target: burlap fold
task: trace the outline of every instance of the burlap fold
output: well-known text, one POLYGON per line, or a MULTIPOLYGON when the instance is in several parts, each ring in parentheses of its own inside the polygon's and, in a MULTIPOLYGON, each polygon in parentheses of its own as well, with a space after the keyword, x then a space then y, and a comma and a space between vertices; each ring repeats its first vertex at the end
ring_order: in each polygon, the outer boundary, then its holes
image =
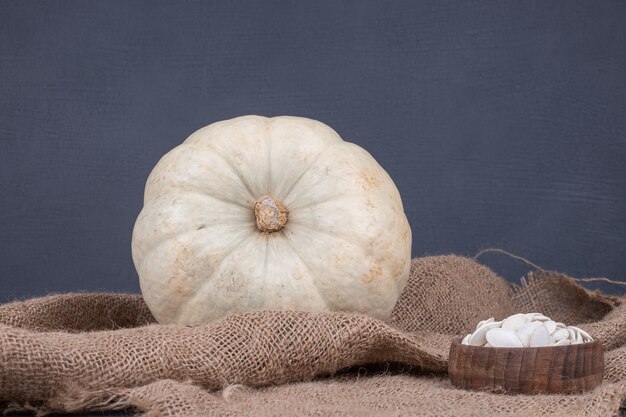
POLYGON ((140 296, 113 294, 66 294, 0 305, 0 399, 3 409, 28 410, 39 412, 71 412, 95 410, 131 409, 152 416, 194 416, 371 415, 562 416, 584 415, 595 416, 617 415, 626 393, 626 309, 619 299, 589 292, 561 273, 536 272, 517 286, 511 286, 482 264, 460 256, 441 256, 414 259, 410 279, 387 323, 363 315, 348 313, 319 313, 288 311, 267 311, 236 314, 210 324, 194 327, 156 324, 140 296), (604 343, 606 350, 606 383, 591 393, 566 396, 516 396, 459 390, 451 386, 445 375, 449 345, 453 338, 468 331, 478 321, 491 316, 501 318, 517 311, 541 311, 569 324, 578 324, 604 343))

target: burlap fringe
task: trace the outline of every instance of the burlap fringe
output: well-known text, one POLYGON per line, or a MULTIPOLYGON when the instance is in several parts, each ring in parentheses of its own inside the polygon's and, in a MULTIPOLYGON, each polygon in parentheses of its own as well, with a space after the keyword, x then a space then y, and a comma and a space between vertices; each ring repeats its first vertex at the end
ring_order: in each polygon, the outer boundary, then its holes
POLYGON ((541 280, 548 279, 561 280, 559 284, 571 286, 577 288, 583 289, 596 301, 604 303, 612 307, 616 307, 621 305, 621 299, 617 297, 601 294, 599 289, 590 290, 577 284, 579 283, 603 282, 618 286, 622 286, 626 287, 626 282, 612 280, 604 277, 576 278, 568 276, 560 272, 546 269, 527 259, 500 248, 487 248, 480 251, 471 258, 476 260, 485 253, 497 253, 505 255, 511 258, 522 262, 538 271, 543 272, 546 276, 538 275, 532 271, 525 277, 521 277, 519 283, 510 283, 512 295, 515 295, 529 287, 539 284, 541 280))
MULTIPOLYGON (((115 411, 144 412, 149 410, 149 405, 134 401, 131 401, 119 392, 108 390, 86 390, 78 388, 64 394, 59 394, 43 404, 21 403, 13 402, 9 403, 3 409, 4 414, 29 412, 39 417, 57 413, 77 413, 107 411, 115 411)), ((148 417, 150 414, 142 414, 142 417, 148 417)))

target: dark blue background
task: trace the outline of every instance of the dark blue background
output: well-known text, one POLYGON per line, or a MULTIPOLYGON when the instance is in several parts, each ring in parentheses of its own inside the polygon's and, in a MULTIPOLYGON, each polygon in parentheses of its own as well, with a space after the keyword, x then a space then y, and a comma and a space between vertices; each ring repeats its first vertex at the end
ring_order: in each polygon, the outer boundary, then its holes
MULTIPOLYGON (((413 256, 448 253, 472 254, 488 246, 504 247, 543 266, 575 275, 626 278, 626 3, 606 1, 404 1, 145 2, 141 1, 0 1, 0 300, 71 290, 139 291, 130 253, 131 230, 141 206, 144 181, 157 160, 194 130, 215 121, 245 114, 309 116, 329 124, 345 138, 368 149, 393 177, 401 193, 413 232, 413 256)), ((525 270, 519 263, 488 255, 485 260, 509 279, 517 279, 525 270)))

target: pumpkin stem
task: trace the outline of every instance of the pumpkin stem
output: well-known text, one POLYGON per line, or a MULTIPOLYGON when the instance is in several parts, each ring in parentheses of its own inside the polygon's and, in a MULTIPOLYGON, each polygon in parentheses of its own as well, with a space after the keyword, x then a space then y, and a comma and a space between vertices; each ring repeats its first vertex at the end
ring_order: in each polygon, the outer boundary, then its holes
POLYGON ((278 200, 268 195, 263 195, 254 203, 254 212, 258 230, 267 234, 281 230, 287 222, 288 212, 287 208, 278 200))

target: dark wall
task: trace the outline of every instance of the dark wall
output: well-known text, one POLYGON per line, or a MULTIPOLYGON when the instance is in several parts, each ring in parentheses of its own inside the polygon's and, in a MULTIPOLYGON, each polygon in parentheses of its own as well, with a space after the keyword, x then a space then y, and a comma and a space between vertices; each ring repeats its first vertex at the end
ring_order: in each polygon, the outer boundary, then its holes
MULTIPOLYGON (((413 254, 472 253, 489 246, 503 247, 548 268, 561 270, 576 276, 605 276, 626 280, 626 3, 615 1, 490 1, 477 2, 289 1, 258 2, 0 1, 0 300, 71 290, 139 291, 130 253, 131 230, 141 206, 144 181, 157 160, 194 130, 212 122, 245 114, 300 115, 318 119, 335 128, 344 138, 368 149, 391 175, 400 190, 413 232, 413 254)), ((488 255, 485 260, 510 279, 517 279, 524 270, 518 263, 488 255)))

